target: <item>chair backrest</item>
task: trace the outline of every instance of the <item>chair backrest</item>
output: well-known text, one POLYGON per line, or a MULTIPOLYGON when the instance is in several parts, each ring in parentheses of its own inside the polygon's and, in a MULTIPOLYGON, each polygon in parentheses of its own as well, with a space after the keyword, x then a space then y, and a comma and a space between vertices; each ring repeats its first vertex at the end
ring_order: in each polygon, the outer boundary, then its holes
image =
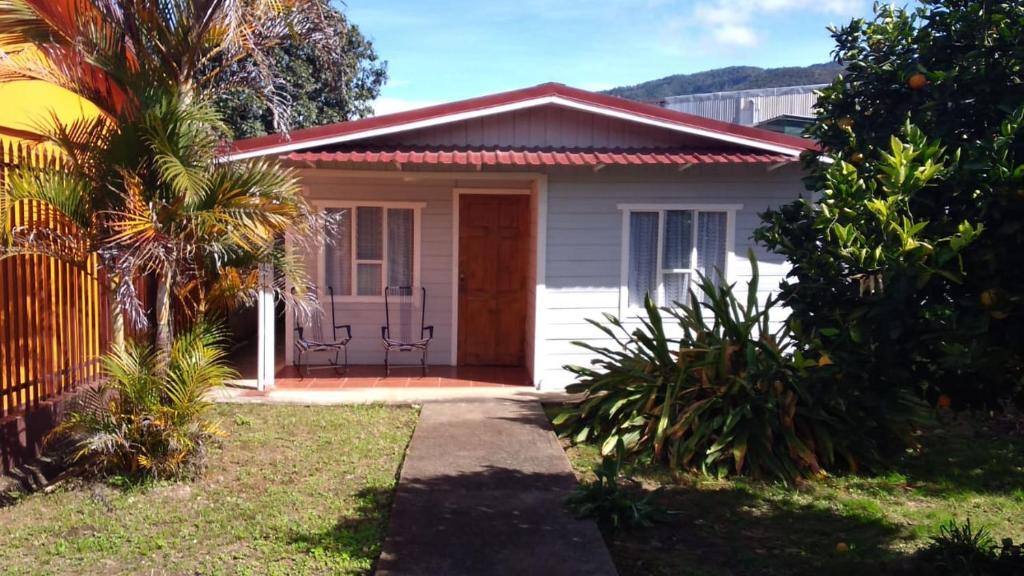
MULTIPOLYGON (((308 331, 305 330, 303 325, 296 320, 295 331, 298 333, 299 337, 316 342, 325 342, 324 335, 324 325, 326 318, 326 314, 318 294, 314 287, 314 294, 316 305, 310 310, 308 331)), ((335 327, 337 323, 335 315, 333 287, 328 286, 328 292, 330 297, 329 304, 331 311, 331 319, 332 337, 336 339, 335 327)))
POLYGON ((385 320, 388 333, 390 339, 402 342, 414 342, 423 338, 423 331, 425 316, 425 308, 426 292, 424 287, 396 286, 387 286, 385 290, 385 320))

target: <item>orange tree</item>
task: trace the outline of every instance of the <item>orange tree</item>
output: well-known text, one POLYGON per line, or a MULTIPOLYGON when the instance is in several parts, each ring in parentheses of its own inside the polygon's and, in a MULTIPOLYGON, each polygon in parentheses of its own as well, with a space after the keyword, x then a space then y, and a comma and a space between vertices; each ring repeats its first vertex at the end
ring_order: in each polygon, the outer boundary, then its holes
POLYGON ((1024 5, 1018 1, 923 0, 915 10, 876 5, 874 17, 831 30, 836 43, 835 59, 846 71, 822 92, 810 136, 820 141, 822 150, 809 158, 808 186, 815 196, 765 213, 757 239, 787 257, 793 268, 782 292, 797 336, 817 349, 838 385, 859 405, 881 412, 892 407, 893 391, 914 388, 927 398, 960 407, 992 407, 1021 394, 1024 365, 1024 142, 1024 5))

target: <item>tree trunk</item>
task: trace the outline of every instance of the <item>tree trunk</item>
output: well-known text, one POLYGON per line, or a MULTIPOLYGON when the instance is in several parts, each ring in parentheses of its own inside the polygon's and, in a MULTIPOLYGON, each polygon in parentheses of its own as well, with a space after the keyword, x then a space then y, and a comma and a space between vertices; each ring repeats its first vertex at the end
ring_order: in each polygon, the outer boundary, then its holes
POLYGON ((156 324, 156 332, 155 343, 158 365, 161 369, 166 366, 169 360, 173 338, 172 333, 171 302, 173 275, 169 268, 158 272, 157 279, 155 308, 156 324))
POLYGON ((125 341, 125 334, 124 313, 117 296, 118 290, 122 281, 120 276, 115 275, 111 279, 108 289, 108 303, 111 320, 111 345, 113 349, 120 349, 124 347, 125 341))

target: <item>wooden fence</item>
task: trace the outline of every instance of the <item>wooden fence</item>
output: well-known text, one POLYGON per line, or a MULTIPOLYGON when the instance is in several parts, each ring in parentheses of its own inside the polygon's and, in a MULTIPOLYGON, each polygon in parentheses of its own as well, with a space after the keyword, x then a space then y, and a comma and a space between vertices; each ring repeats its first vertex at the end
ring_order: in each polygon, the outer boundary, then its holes
MULTIPOLYGON (((30 410, 42 401, 53 399, 83 383, 93 381, 99 374, 98 358, 107 345, 109 331, 109 318, 106 295, 96 256, 85 257, 77 266, 48 256, 23 254, 0 259, 0 418, 30 410)), ((0 186, 6 186, 10 171, 16 166, 56 166, 59 162, 54 156, 33 150, 22 144, 0 142, 0 186)), ((37 204, 20 203, 14 209, 12 227, 16 229, 48 228, 63 233, 73 225, 37 204)))

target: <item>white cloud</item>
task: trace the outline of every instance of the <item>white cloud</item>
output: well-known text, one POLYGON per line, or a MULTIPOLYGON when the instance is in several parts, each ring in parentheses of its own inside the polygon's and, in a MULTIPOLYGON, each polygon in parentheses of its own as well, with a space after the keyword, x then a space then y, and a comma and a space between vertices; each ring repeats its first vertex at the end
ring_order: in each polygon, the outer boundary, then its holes
POLYGON ((862 9, 866 0, 701 0, 693 10, 694 23, 704 30, 708 38, 716 44, 727 47, 749 47, 757 45, 762 38, 757 28, 765 16, 787 12, 798 12, 793 16, 798 18, 801 13, 831 14, 845 17, 854 15, 862 9))
POLYGON ((393 97, 378 97, 374 102, 374 116, 388 114, 440 104, 436 101, 397 98, 393 97))
POLYGON ((750 26, 740 24, 724 23, 712 29, 711 34, 715 42, 721 45, 731 46, 746 47, 755 46, 758 41, 756 33, 750 26))

